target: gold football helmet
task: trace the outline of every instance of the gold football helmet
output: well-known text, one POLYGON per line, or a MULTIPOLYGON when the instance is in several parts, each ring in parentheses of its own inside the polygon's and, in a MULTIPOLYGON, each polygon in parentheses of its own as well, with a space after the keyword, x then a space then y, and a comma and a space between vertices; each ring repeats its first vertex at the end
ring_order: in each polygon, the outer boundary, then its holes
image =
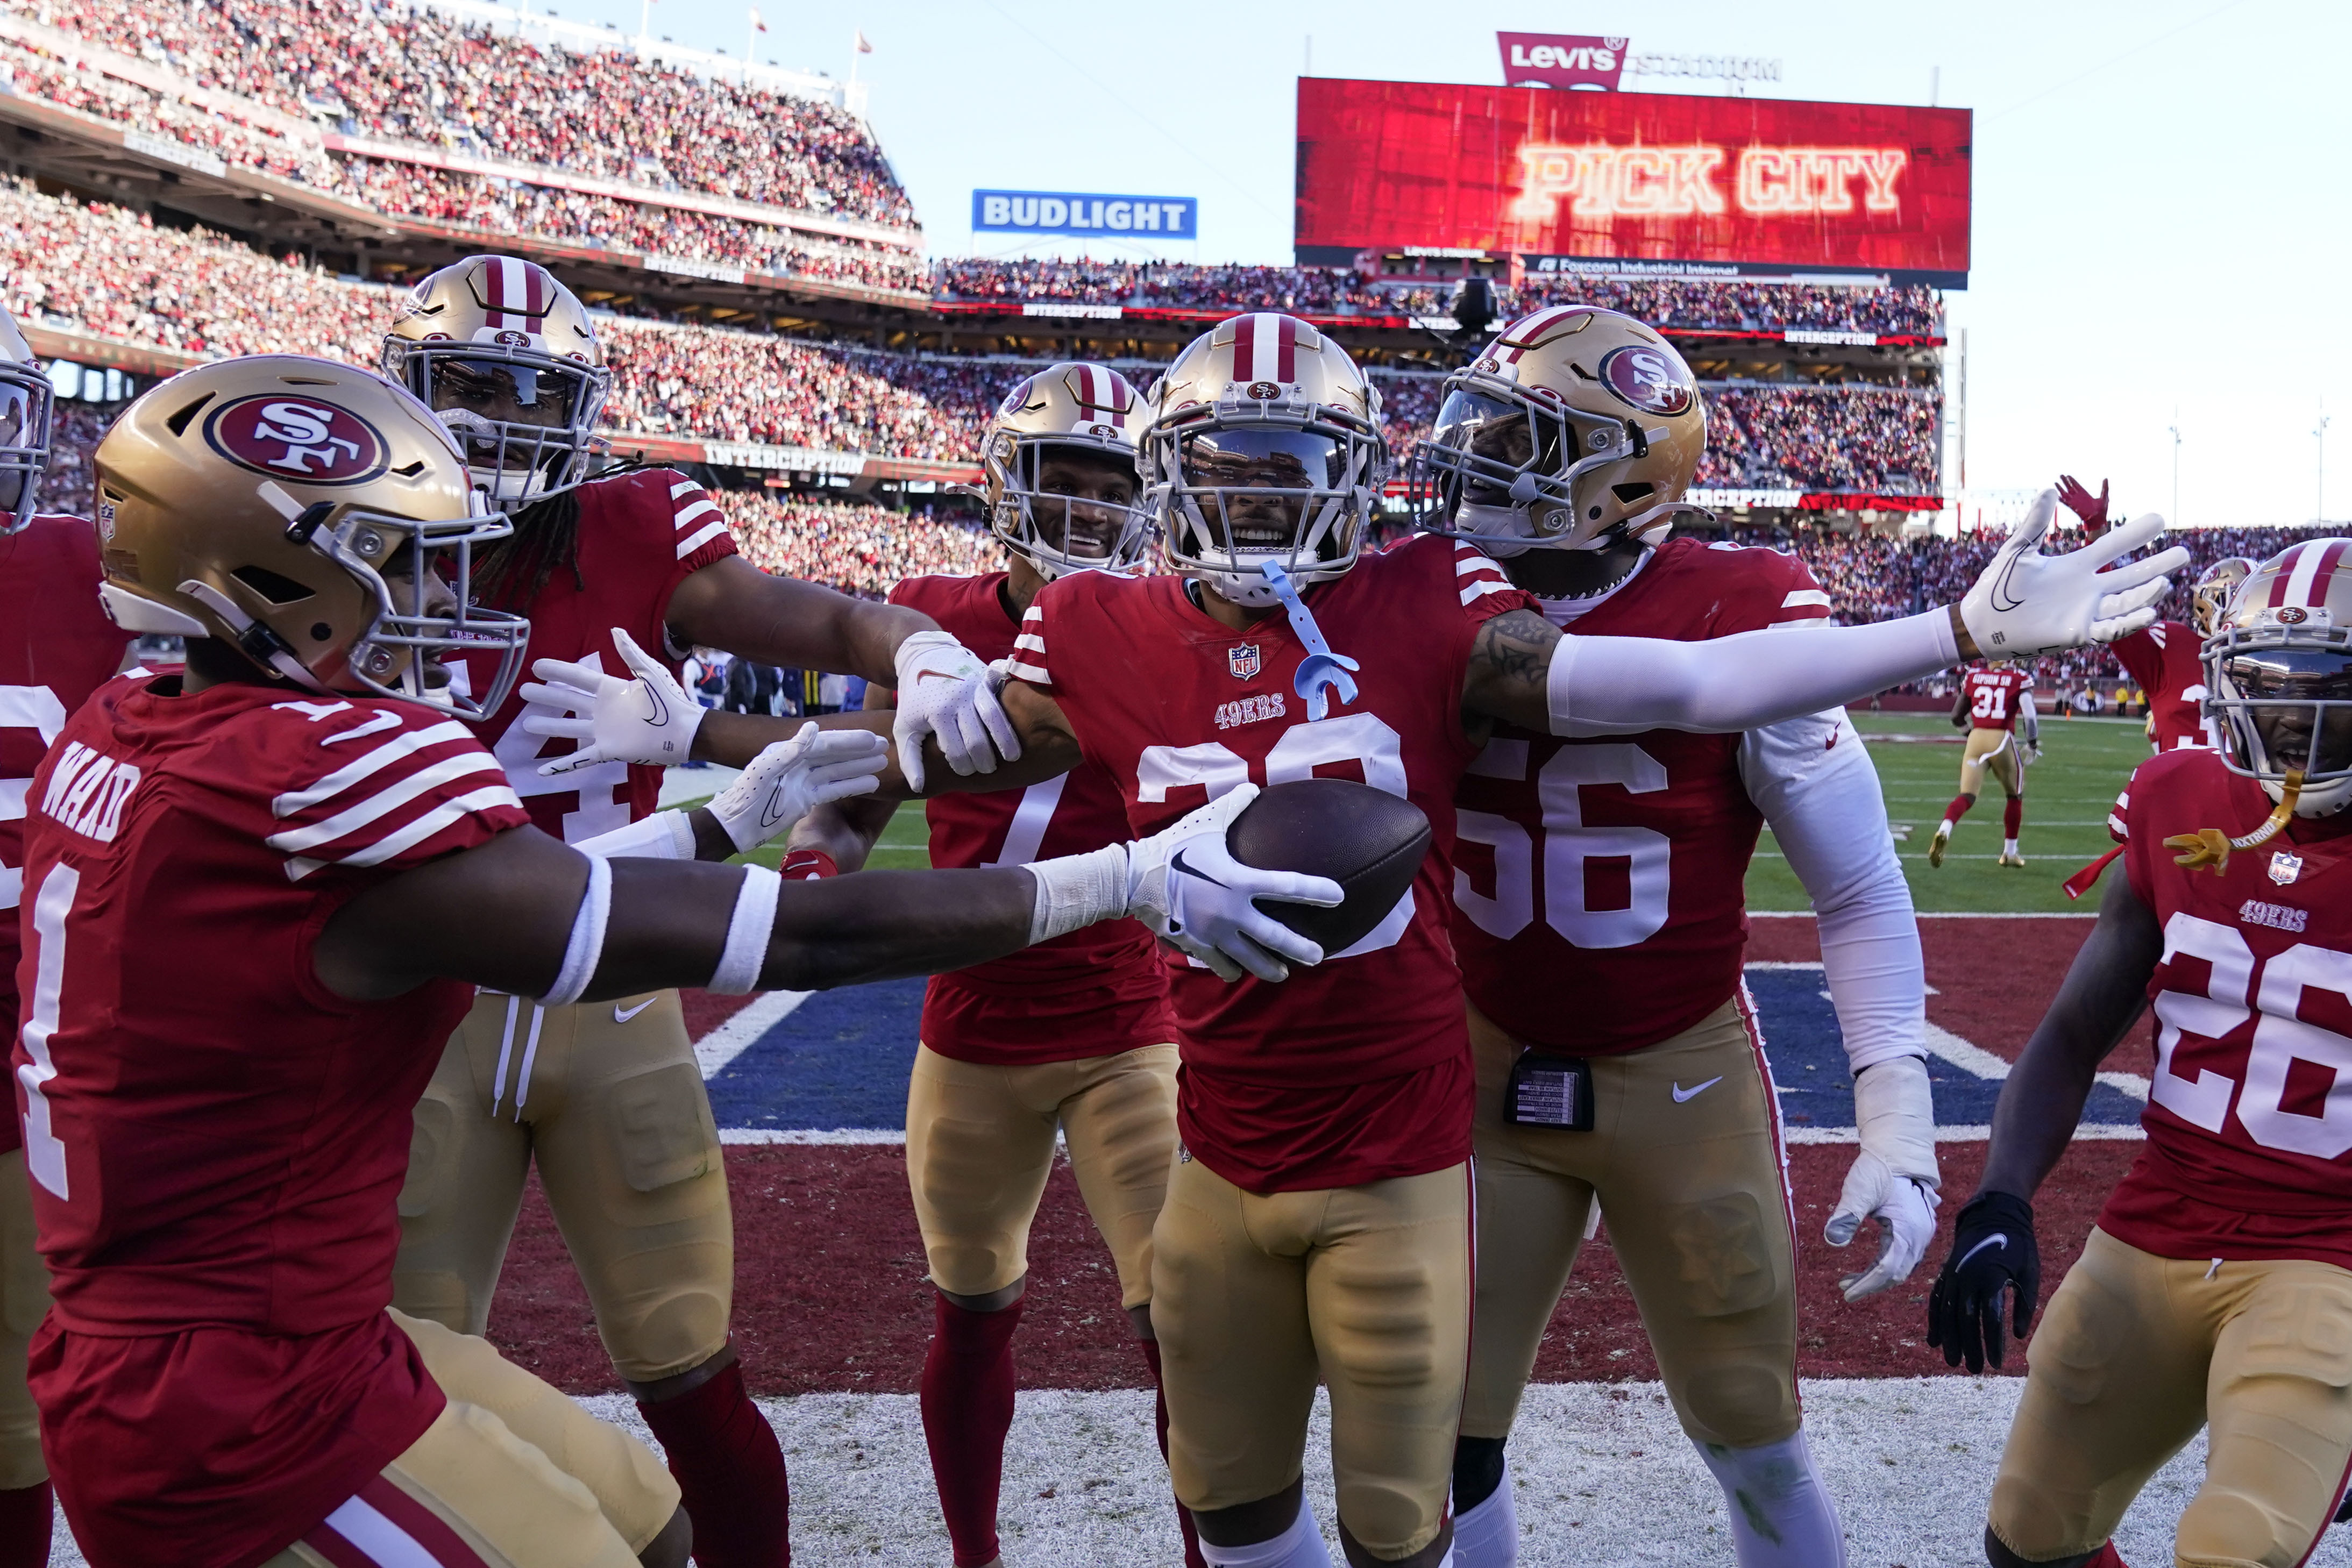
POLYGON ((1234 602, 1262 608, 1279 601, 1261 566, 1274 560, 1300 586, 1339 578, 1353 565, 1387 477, 1390 461, 1381 437, 1380 396, 1343 349, 1308 324, 1287 315, 1260 311, 1229 319, 1188 346, 1146 396, 1151 418, 1140 440, 1147 506, 1163 530, 1165 557, 1177 573, 1200 579, 1234 602))
POLYGON ((1087 570, 1127 570, 1138 562, 1149 538, 1148 517, 1137 499, 1141 485, 1136 473, 1137 438, 1143 426, 1142 399, 1118 371, 1095 363, 1058 362, 1024 380, 1003 401, 982 439, 984 486, 980 488, 993 530, 1049 580, 1069 571, 1087 570), (1105 498, 1123 479, 1129 503, 1105 498))
POLYGON ((105 608, 126 631, 222 640, 266 670, 311 691, 357 693, 405 699, 467 721, 493 714, 519 676, 530 627, 523 618, 471 606, 472 550, 511 531, 505 517, 485 513, 454 439, 429 410, 392 382, 362 368, 299 356, 258 356, 202 364, 151 389, 125 410, 94 452, 105 608), (499 670, 488 686, 465 691, 440 658, 457 652, 496 653, 499 670))
POLYGON ((2215 563, 2198 579, 2192 591, 2191 619, 2200 638, 2210 637, 2218 628, 2239 585, 2253 573, 2253 563, 2245 557, 2229 557, 2215 563))
POLYGON ((2231 770, 2258 780, 2276 801, 2284 799, 2290 775, 2301 775, 2293 812, 2305 818, 2328 816, 2352 806, 2352 538, 2318 538, 2296 545, 2254 568, 2231 601, 2200 653, 2208 692, 2204 711, 2219 723, 2222 758, 2231 770))
POLYGON ((1423 528, 1475 542, 1492 555, 1511 556, 1534 548, 1593 549, 1618 532, 1652 545, 1664 539, 1676 515, 1711 516, 1683 500, 1705 449, 1707 428, 1701 394, 1687 363, 1662 336, 1632 317, 1595 307, 1570 305, 1542 309, 1506 326, 1469 366, 1446 378, 1444 398, 1430 437, 1415 444, 1415 504, 1423 528))
POLYGON ((403 301, 384 339, 380 364, 384 373, 426 403, 460 440, 475 481, 494 506, 528 501, 583 481, 594 453, 593 432, 612 382, 586 308, 572 293, 539 265, 507 256, 475 256, 441 269, 422 279, 403 301))
POLYGON ((14 317, 0 307, 0 538, 18 531, 29 524, 35 513, 38 481, 46 469, 51 451, 52 386, 14 317))

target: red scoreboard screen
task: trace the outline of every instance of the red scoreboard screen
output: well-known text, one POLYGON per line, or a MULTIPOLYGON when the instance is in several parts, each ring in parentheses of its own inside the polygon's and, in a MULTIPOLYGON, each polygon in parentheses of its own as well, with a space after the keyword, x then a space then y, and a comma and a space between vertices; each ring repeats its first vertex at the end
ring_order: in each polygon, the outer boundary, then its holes
POLYGON ((1710 264, 1750 269, 1837 269, 1894 273, 1902 280, 1964 287, 1969 266, 1971 110, 1911 107, 1304 78, 1299 82, 1295 241, 1302 262, 1337 263, 1364 249, 1412 247, 1517 254, 1540 267, 1544 258, 1710 264))

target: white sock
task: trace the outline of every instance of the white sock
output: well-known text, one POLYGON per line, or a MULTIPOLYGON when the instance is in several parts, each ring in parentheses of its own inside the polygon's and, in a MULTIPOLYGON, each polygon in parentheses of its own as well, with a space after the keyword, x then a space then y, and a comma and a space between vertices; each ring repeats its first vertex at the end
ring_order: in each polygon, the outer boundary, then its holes
POLYGON ((2019 841, 2015 839, 2005 839, 2003 844, 2003 854, 2010 856, 2018 856, 2021 858, 2019 841))
POLYGON ((1331 1568, 1329 1556, 1310 1509, 1303 1500, 1291 1528, 1274 1539, 1241 1546, 1216 1546, 1203 1539, 1200 1544, 1203 1559, 1216 1568, 1331 1568))
POLYGON ((1811 1459, 1802 1430, 1779 1442, 1744 1449, 1694 1443, 1724 1492, 1739 1568, 1844 1568, 1846 1558, 1841 1524, 1811 1459))
POLYGON ((1507 1458, 1499 1484, 1492 1494, 1473 1507, 1455 1515, 1454 1541, 1450 1561, 1458 1568, 1515 1568, 1518 1531, 1509 1466, 1507 1458))

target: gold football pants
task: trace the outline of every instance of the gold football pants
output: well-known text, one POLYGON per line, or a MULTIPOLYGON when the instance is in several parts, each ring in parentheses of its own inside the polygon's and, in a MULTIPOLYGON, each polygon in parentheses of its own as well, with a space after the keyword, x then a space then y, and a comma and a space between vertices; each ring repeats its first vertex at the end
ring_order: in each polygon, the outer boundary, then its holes
POLYGON ((1318 1374, 1330 1391, 1332 1461, 1339 1520, 1371 1556, 1391 1561, 1419 1552, 1435 1538, 1445 1518, 1470 1326, 1470 1182, 1465 1166, 1339 1189, 1251 1194, 1188 1157, 1175 1165, 1153 1243, 1152 1314, 1161 1348, 1171 1473, 1179 1500, 1196 1511, 1225 1509, 1275 1495, 1302 1478, 1305 1440, 1318 1374))
POLYGON ((1971 727, 1967 736, 1960 772, 1960 792, 1970 796, 1981 795, 1986 774, 1990 772, 2011 798, 2023 793, 2024 773, 2013 731, 1971 727))
MULTIPOLYGON (((597 1419, 550 1385, 500 1358, 487 1342, 394 1312, 394 1322, 412 1338, 449 1404, 422 1436, 381 1472, 383 1479, 457 1539, 488 1568, 637 1568, 637 1554, 658 1534, 679 1505, 679 1488, 649 1448, 617 1427, 597 1419)), ((436 1550, 432 1536, 394 1510, 365 1511, 351 1528, 371 1532, 358 1539, 370 1562, 425 1564, 465 1560, 436 1550)), ((331 1568, 341 1560, 305 1542, 272 1558, 262 1568, 331 1568)))
POLYGON ((2094 1228, 2082 1255, 2053 1297, 2028 1345, 2029 1373, 1992 1490, 1990 1530, 2020 1557, 2037 1562, 2094 1551, 2108 1539, 2144 1484, 2203 1427, 2210 1428, 2205 1478, 2177 1525, 2174 1562, 2181 1568, 2290 1568, 2305 1561, 2333 1515, 2352 1460, 2352 1271, 2315 1260, 2231 1262, 2158 1258, 2094 1228))
POLYGON ((1568 1280, 1597 1198, 1679 1421, 1694 1441, 1739 1448, 1779 1441, 1798 1430, 1793 1235, 1773 1087, 1743 993, 1685 1032, 1634 1053, 1592 1060, 1594 1128, 1582 1132, 1516 1126, 1502 1121, 1506 1079, 1522 1046, 1473 1008, 1468 1017, 1477 1078, 1475 1161, 1479 1265, 1472 1355, 1463 1423, 1466 1437, 1507 1437, 1545 1331, 1568 1280))
POLYGON ((394 1303, 401 1311, 472 1335, 483 1333, 528 1174, 535 1161, 549 1205, 590 1297, 604 1344, 623 1378, 652 1382, 694 1368, 724 1347, 732 1300, 732 1228, 720 1145, 674 990, 544 1009, 526 998, 484 992, 447 1045, 431 1084, 416 1108, 408 1176, 398 1200, 403 1239, 394 1273, 394 1303))
POLYGON ((970 1063, 919 1047, 910 1080, 906 1123, 908 1177, 931 1279, 939 1288, 957 1296, 982 1296, 1003 1290, 1026 1275, 1028 1235, 1053 1164, 1057 1129, 1065 1141, 1081 1195, 1114 1260, 1127 1309, 1150 1301, 1150 1238, 1163 1198, 1176 1145, 1174 1045, 1158 1045, 1106 1056, 1026 1066, 970 1063))
POLYGON ((0 1156, 0 1490, 17 1490, 37 1485, 48 1478, 40 1446, 37 1412, 27 1385, 26 1362, 29 1339, 43 1321, 50 1302, 47 1273, 37 1249, 28 1177, 21 1147, 0 1156))

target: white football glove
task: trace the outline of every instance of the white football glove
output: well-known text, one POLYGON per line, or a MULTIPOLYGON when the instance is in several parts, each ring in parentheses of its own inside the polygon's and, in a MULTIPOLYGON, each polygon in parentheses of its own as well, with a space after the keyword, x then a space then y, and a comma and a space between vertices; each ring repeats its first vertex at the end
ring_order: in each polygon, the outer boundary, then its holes
POLYGON ((1842 1249, 1853 1241, 1866 1218, 1876 1218, 1883 1231, 1878 1257, 1869 1270, 1840 1280, 1845 1301, 1855 1301, 1900 1283, 1909 1276, 1934 1239, 1940 1177, 1935 1154, 1932 1099, 1926 1064, 1920 1058, 1904 1056, 1866 1067, 1854 1082, 1861 1148, 1845 1178, 1838 1206, 1826 1223, 1824 1236, 1829 1244, 1842 1249))
POLYGON ((527 703, 565 712, 525 715, 521 726, 530 734, 573 738, 581 744, 576 751, 543 763, 537 771, 549 777, 611 759, 660 767, 688 761, 693 739, 705 712, 660 663, 647 656, 620 627, 612 629, 614 643, 635 679, 604 674, 582 664, 548 659, 535 661, 531 669, 538 682, 522 685, 519 692, 527 703))
POLYGON ((1324 958, 1320 946, 1286 927, 1254 905, 1254 898, 1333 907, 1344 901, 1341 886, 1329 879, 1250 867, 1234 859, 1225 845, 1231 821, 1260 793, 1258 786, 1245 783, 1185 816, 1163 831, 1129 844, 1129 915, 1230 983, 1246 972, 1270 983, 1287 978, 1287 962, 1312 967, 1324 958))
POLYGON ((2109 643, 2148 625, 2157 618, 2153 607, 2171 587, 2164 575, 2189 564, 2189 552, 2178 545, 2135 562, 2100 570, 2152 540, 2164 529, 2163 517, 2152 513, 2135 518, 2076 550, 2053 556, 2040 553, 2058 501, 2055 490, 2044 490, 1961 601, 1960 617, 1981 655, 1991 659, 2032 656, 2094 642, 2109 643))
POLYGON ((789 739, 767 746, 740 775, 707 804, 740 852, 746 852, 783 835, 814 806, 873 791, 887 756, 888 743, 877 733, 856 729, 821 731, 812 720, 789 739))
POLYGON ((935 734, 950 768, 959 775, 993 772, 999 759, 1016 760, 1023 753, 1018 738, 995 694, 1003 677, 991 678, 991 667, 948 632, 934 630, 917 632, 905 639, 896 651, 897 702, 893 728, 902 772, 910 789, 919 793, 924 789, 922 742, 935 734))

